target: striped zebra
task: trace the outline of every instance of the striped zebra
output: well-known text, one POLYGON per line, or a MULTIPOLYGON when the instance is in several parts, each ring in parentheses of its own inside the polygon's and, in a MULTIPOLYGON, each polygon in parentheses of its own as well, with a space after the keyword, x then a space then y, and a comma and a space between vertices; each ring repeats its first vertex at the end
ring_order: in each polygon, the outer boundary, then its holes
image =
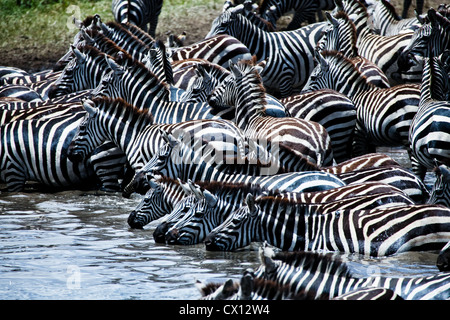
POLYGON ((333 16, 326 12, 326 17, 330 24, 330 28, 325 31, 323 36, 317 44, 316 49, 318 52, 329 51, 337 51, 342 53, 346 57, 353 61, 356 67, 360 70, 362 75, 366 77, 368 82, 379 88, 386 88, 390 87, 389 81, 383 71, 373 62, 359 55, 357 45, 356 47, 357 38, 355 25, 345 12, 340 11, 333 16))
POLYGON ((155 123, 177 123, 189 120, 204 119, 227 119, 231 118, 232 110, 216 111, 211 108, 207 103, 188 103, 170 100, 170 86, 166 83, 161 81, 149 70, 144 65, 128 56, 122 55, 120 61, 107 58, 108 64, 112 71, 104 76, 102 81, 93 93, 94 96, 106 96, 112 98, 122 98, 128 103, 143 109, 147 109, 153 115, 155 123))
MULTIPOLYGON (((403 5, 402 17, 403 19, 407 18, 408 14, 408 11, 411 4, 412 0, 404 0, 403 5)), ((424 0, 416 0, 416 5, 415 12, 418 14, 422 14, 423 7, 424 3, 424 0)))
MULTIPOLYGON (((316 290, 312 288, 298 290, 290 284, 285 284, 261 277, 256 277, 254 272, 251 268, 244 271, 239 283, 230 279, 223 283, 203 283, 197 280, 195 285, 201 295, 200 300, 347 300, 351 301, 356 300, 367 300, 371 301, 382 300, 405 300, 391 289, 379 287, 364 287, 357 289, 351 290, 346 293, 331 298, 325 291, 318 294, 316 290)), ((260 268, 265 267, 263 262, 260 268)))
POLYGON ((426 57, 434 56, 438 56, 444 53, 444 51, 449 49, 450 37, 450 20, 435 10, 433 9, 428 9, 427 16, 430 23, 425 23, 422 27, 415 31, 414 35, 408 46, 405 47, 399 58, 399 63, 402 69, 407 71, 419 65, 423 65, 419 61, 426 57))
MULTIPOLYGON (((399 165, 391 158, 382 154, 371 154, 355 158, 332 167, 323 168, 322 170, 335 175, 339 173, 342 174, 346 172, 358 171, 364 169, 378 167, 385 167, 395 165, 399 165)), ((219 181, 196 181, 199 187, 196 191, 188 194, 197 195, 197 200, 207 199, 201 189, 207 189, 210 193, 216 190, 219 192, 222 185, 236 186, 237 191, 250 188, 250 184, 239 182, 230 182, 226 183, 219 181)), ((292 189, 290 184, 277 186, 273 184, 266 190, 301 190, 308 192, 316 191, 318 184, 314 187, 307 190, 304 190, 305 186, 311 183, 311 176, 307 174, 300 175, 304 180, 292 189)), ((379 182, 374 183, 369 181, 364 183, 364 190, 367 194, 387 192, 396 193, 399 189, 387 184, 379 185, 379 182)), ((138 205, 140 209, 138 213, 146 223, 150 222, 155 202, 166 200, 146 201, 146 196, 143 201, 150 204, 142 203, 138 205)), ((175 183, 174 180, 163 176, 163 181, 168 180, 171 182, 165 187, 169 187, 168 194, 176 194, 181 197, 180 194, 182 190, 179 183, 175 183)), ((161 226, 161 240, 158 242, 164 242, 165 233, 167 232, 169 225, 180 218, 176 213, 172 217, 165 218, 165 226, 161 226)), ((201 233, 202 223, 203 218, 208 219, 206 214, 202 215, 196 215, 200 210, 200 206, 194 211, 189 212, 195 214, 194 220, 200 218, 197 231, 201 233)), ((177 211, 181 211, 186 215, 184 221, 189 222, 189 217, 183 208, 178 208, 177 211)), ((359 186, 355 186, 358 182, 353 181, 351 187, 347 190, 353 190, 359 186)), ((181 199, 177 197, 174 201, 178 203, 181 199)), ((280 175, 279 178, 284 179, 285 175, 280 175)), ((149 188, 150 195, 155 195, 149 188)), ((219 208, 216 206, 210 209, 215 210, 219 208)), ((330 182, 323 181, 325 186, 330 182)), ((328 188, 320 188, 320 190, 328 190, 328 188)), ((206 204, 203 200, 199 205, 206 204)), ((346 196, 352 195, 349 191, 346 196)), ((165 211, 167 215, 172 212, 165 211)), ((367 176, 362 177, 367 181, 367 176)), ((192 181, 187 183, 192 186, 192 181)), ((339 187, 332 189, 336 191, 339 187)), ((207 206, 203 208, 207 211, 207 206)), ((231 200, 230 197, 225 200, 231 200)), ((175 204, 172 204, 172 210, 175 204)), ((227 176, 226 180, 230 180, 227 176)), ((193 187, 188 190, 193 190, 193 187)), ((218 219, 212 220, 217 221, 218 219)), ((333 187, 333 185, 328 186, 333 187)))
POLYGON ((322 166, 332 165, 334 161, 328 133, 323 126, 317 123, 293 117, 275 118, 266 115, 264 109, 266 104, 265 93, 260 74, 261 70, 260 65, 255 65, 255 61, 248 61, 242 60, 236 64, 231 63, 230 68, 232 72, 232 81, 224 83, 224 90, 212 94, 208 101, 213 106, 218 103, 214 101, 224 99, 224 103, 219 102, 218 105, 234 105, 236 114, 235 119, 237 126, 243 130, 248 138, 258 141, 264 139, 269 144, 277 143, 279 150, 279 156, 280 166, 289 171, 302 171, 298 158, 305 158, 309 162, 322 166))
POLYGON ((357 40, 357 44, 359 55, 375 63, 386 75, 391 85, 408 82, 421 82, 421 68, 417 66, 405 73, 400 67, 398 59, 401 53, 410 42, 415 32, 411 32, 388 37, 374 34, 369 26, 367 10, 363 4, 357 0, 336 0, 336 7, 334 13, 340 11, 344 11, 348 16, 352 17, 356 28, 357 40))
POLYGON ((57 117, 48 116, 40 119, 16 120, 0 126, 1 141, 0 146, 0 180, 7 184, 7 191, 23 191, 26 181, 36 181, 49 188, 69 188, 91 186, 95 185, 95 178, 93 169, 88 160, 75 164, 67 159, 67 149, 69 144, 83 115, 79 112, 69 115, 57 117))
POLYGON ((170 214, 174 208, 176 204, 184 198, 185 192, 180 181, 166 177, 160 177, 157 179, 150 179, 148 182, 149 188, 147 192, 132 212, 130 212, 127 222, 131 228, 142 229, 145 225, 166 215, 170 214))
MULTIPOLYGON (((152 115, 147 112, 140 110, 121 99, 96 98, 84 102, 83 107, 87 113, 73 139, 68 151, 70 159, 74 161, 80 161, 87 158, 94 149, 106 141, 112 141, 126 156, 128 162, 133 170, 140 170, 166 143, 165 136, 171 134, 181 140, 186 147, 194 149, 198 146, 191 143, 192 139, 198 138, 199 144, 212 154, 211 158, 204 158, 216 166, 232 160, 245 161, 248 153, 248 147, 242 132, 232 122, 221 120, 196 120, 171 124, 154 124, 152 115)), ((235 170, 245 170, 247 166, 236 166, 235 170)), ((190 159, 194 165, 195 160, 190 159)))
POLYGON ((158 20, 163 6, 163 0, 112 0, 112 10, 115 20, 120 23, 131 23, 136 25, 149 33, 153 37, 155 37, 158 20))
POLYGON ((357 290, 370 289, 375 287, 389 289, 405 300, 447 300, 450 296, 450 273, 439 273, 429 276, 397 277, 381 276, 359 277, 353 274, 347 264, 329 253, 301 252, 281 252, 275 253, 269 248, 264 248, 261 252, 261 265, 255 272, 255 277, 273 281, 279 284, 290 286, 293 293, 307 291, 315 294, 315 299, 319 298, 324 295, 332 299, 347 295, 357 290))
POLYGON ((286 194, 282 196, 263 196, 256 198, 250 195, 246 197, 246 204, 229 216, 224 222, 209 233, 205 240, 206 250, 212 250, 229 251, 246 246, 253 242, 267 241, 271 245, 287 251, 303 250, 308 251, 322 250, 346 253, 356 253, 375 257, 388 256, 399 253, 417 250, 440 250, 448 241, 450 234, 450 209, 440 205, 423 204, 419 205, 400 205, 383 208, 377 208, 366 210, 342 209, 338 206, 330 205, 330 211, 321 208, 325 204, 311 205, 300 202, 291 194, 286 194))
POLYGON ((375 0, 372 6, 368 7, 368 10, 372 10, 372 14, 370 15, 370 19, 372 23, 372 26, 376 33, 385 36, 391 36, 412 31, 414 31, 420 27, 421 25, 420 21, 415 17, 406 19, 404 18, 402 19, 397 15, 395 7, 388 1, 384 0, 375 0))
MULTIPOLYGON (((421 97, 418 111, 412 122, 409 134, 412 152, 419 165, 415 173, 423 180, 427 169, 433 169, 442 165, 450 166, 450 102, 447 101, 448 88, 448 76, 447 72, 442 66, 439 57, 432 57, 430 58, 425 58, 423 80, 421 87, 421 97)), ((446 172, 444 166, 443 170, 435 170, 436 176, 439 177, 436 181, 430 198, 430 202, 450 206, 450 190, 443 174, 446 172)))
POLYGON ((317 90, 323 88, 330 88, 348 96, 355 104, 357 111, 357 118, 354 142, 353 155, 356 156, 371 152, 378 146, 403 146, 410 152, 410 145, 408 135, 411 122, 417 112, 420 98, 420 90, 419 85, 413 84, 400 85, 389 88, 381 89, 368 84, 366 80, 356 68, 353 62, 337 52, 324 52, 318 54, 319 64, 311 75, 305 88, 309 90, 317 90))
POLYGON ((415 203, 419 204, 428 203, 430 196, 430 194, 427 188, 421 179, 407 169, 400 166, 382 166, 384 167, 373 168, 369 168, 336 174, 338 177, 348 184, 365 182, 370 181, 375 181, 385 183, 401 190, 412 199, 415 203))
POLYGON ((94 47, 87 45, 77 48, 72 48, 74 57, 65 67, 58 79, 53 84, 52 88, 48 94, 50 99, 76 92, 88 89, 94 89, 98 87, 103 76, 111 71, 105 58, 105 54, 94 47))
MULTIPOLYGON (((253 195, 261 195, 268 192, 276 194, 285 191, 280 189, 274 190, 267 190, 256 188, 252 185, 238 184, 228 184, 213 182, 215 183, 197 183, 200 188, 199 192, 193 195, 196 199, 195 205, 190 207, 188 212, 184 213, 183 217, 179 220, 171 221, 170 215, 166 220, 166 224, 170 226, 167 230, 165 235, 167 243, 188 245, 202 242, 211 231, 225 221, 228 216, 238 209, 245 199, 246 195, 250 193, 253 195), (167 221, 171 222, 169 225, 167 221)), ((342 200, 341 206, 345 206, 346 200, 354 208, 367 208, 372 205, 381 206, 387 206, 403 204, 413 204, 414 202, 399 189, 382 183, 374 182, 360 183, 323 191, 307 192, 300 193, 296 195, 305 203, 323 203, 333 201, 342 200)), ((302 189, 295 189, 290 192, 297 192, 302 189)), ((181 211, 185 211, 185 208, 180 208, 181 211)))
POLYGON ((259 10, 261 17, 269 21, 274 26, 276 26, 278 19, 290 11, 294 10, 294 14, 291 21, 286 28, 288 30, 292 30, 300 28, 302 23, 306 21, 312 23, 316 22, 316 12, 321 19, 321 10, 332 10, 334 7, 334 2, 327 0, 284 0, 280 1, 272 0, 263 0, 260 5, 259 10))
POLYGON ((267 60, 267 65, 264 71, 261 75, 265 86, 275 92, 279 92, 281 97, 286 97, 292 95, 293 91, 301 88, 307 79, 314 66, 313 54, 315 45, 319 39, 326 24, 322 23, 307 26, 293 31, 277 32, 267 32, 260 29, 242 15, 228 10, 219 15, 213 22, 210 30, 206 37, 208 38, 218 34, 227 34, 235 37, 248 47, 251 53, 257 57, 258 61, 267 60))
POLYGON ((428 201, 430 203, 439 204, 449 206, 449 202, 450 196, 449 192, 450 188, 450 170, 449 166, 442 164, 437 167, 434 170, 436 176, 436 180, 431 191, 430 197, 428 201))
POLYGON ((8 97, 23 100, 21 101, 32 102, 40 102, 44 101, 41 95, 34 90, 29 87, 30 86, 20 85, 5 85, 0 87, 0 97, 8 97))

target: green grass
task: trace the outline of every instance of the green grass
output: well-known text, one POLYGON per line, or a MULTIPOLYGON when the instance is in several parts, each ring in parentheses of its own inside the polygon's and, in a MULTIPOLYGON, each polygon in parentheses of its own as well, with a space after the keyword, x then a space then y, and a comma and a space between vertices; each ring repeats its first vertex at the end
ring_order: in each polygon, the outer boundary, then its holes
MULTIPOLYGON (((113 20, 111 9, 111 0, 99 0, 95 1, 79 0, 75 1, 61 0, 22 0, 22 5, 18 6, 15 0, 0 0, 0 29, 2 33, 0 40, 0 48, 11 47, 23 48, 37 47, 41 45, 68 46, 77 32, 72 23, 72 15, 83 20, 86 16, 98 13, 104 22, 113 20)), ((211 10, 216 11, 222 8, 223 0, 165 0, 160 18, 160 24, 168 24, 166 31, 180 26, 177 19, 196 19, 192 17, 211 10)))

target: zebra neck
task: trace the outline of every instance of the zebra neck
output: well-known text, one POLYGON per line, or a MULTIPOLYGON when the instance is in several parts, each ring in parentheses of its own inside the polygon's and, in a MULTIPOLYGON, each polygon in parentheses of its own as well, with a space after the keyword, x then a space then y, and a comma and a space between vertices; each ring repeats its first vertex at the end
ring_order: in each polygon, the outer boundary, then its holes
POLYGON ((258 61, 264 59, 268 56, 270 52, 271 42, 269 38, 268 33, 262 30, 257 27, 246 18, 240 14, 238 14, 239 19, 236 20, 235 25, 234 31, 231 35, 236 38, 240 41, 246 46, 247 46, 250 52, 257 57, 258 61))

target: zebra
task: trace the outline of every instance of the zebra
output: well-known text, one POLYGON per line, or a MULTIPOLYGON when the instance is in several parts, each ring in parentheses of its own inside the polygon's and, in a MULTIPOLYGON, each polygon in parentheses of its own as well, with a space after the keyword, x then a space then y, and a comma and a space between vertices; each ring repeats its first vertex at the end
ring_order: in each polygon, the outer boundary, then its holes
POLYGON ((374 34, 368 25, 368 17, 367 10, 363 4, 357 0, 336 0, 336 7, 333 14, 343 10, 348 16, 354 17, 353 21, 356 28, 357 40, 357 44, 359 55, 375 63, 385 74, 392 85, 408 82, 420 82, 421 78, 421 68, 418 66, 405 73, 399 64, 398 58, 403 50, 410 42, 415 32, 411 32, 388 37, 374 34))
POLYGON ((26 180, 36 181, 49 188, 70 188, 95 185, 95 178, 93 169, 88 160, 75 164, 67 159, 67 149, 83 114, 75 112, 69 115, 56 117, 48 116, 37 119, 17 120, 0 126, 1 141, 0 146, 0 180, 6 183, 7 190, 11 192, 22 191, 25 187, 26 180))
MULTIPOLYGON (((415 168, 417 168, 415 173, 423 180, 427 169, 433 169, 442 165, 450 165, 450 102, 447 101, 448 85, 448 75, 446 70, 442 66, 439 57, 425 58, 423 80, 421 87, 421 97, 417 113, 412 121, 409 136, 412 152, 418 164, 415 168)), ((436 172, 439 177, 436 181, 430 199, 431 202, 445 205, 450 205, 449 189, 446 188, 442 174, 443 170, 437 170, 436 172)))
POLYGON ((446 49, 449 49, 450 35, 450 21, 434 9, 428 9, 427 16, 430 21, 429 23, 425 23, 422 27, 416 30, 408 46, 403 49, 398 60, 402 70, 410 70, 418 65, 422 66, 421 60, 426 57, 442 55, 446 49))
POLYGON ((450 189, 450 168, 443 164, 442 164, 437 167, 434 170, 436 176, 436 180, 432 188, 428 202, 436 204, 441 204, 449 207, 449 203, 448 199, 450 199, 449 191, 450 189))
POLYGON ((409 170, 399 166, 382 166, 384 167, 372 168, 368 168, 341 173, 337 173, 336 176, 337 176, 348 184, 365 182, 368 181, 376 181, 385 183, 400 189, 412 199, 415 203, 420 204, 427 203, 430 197, 430 194, 427 188, 420 178, 419 178, 409 170))
POLYGON ((34 90, 29 87, 30 86, 20 85, 5 85, 0 87, 0 97, 9 97, 19 99, 23 101, 30 102, 43 102, 44 100, 41 95, 34 90))
MULTIPOLYGON (((330 141, 335 161, 339 163, 348 159, 351 149, 351 143, 356 121, 356 110, 354 104, 348 97, 333 90, 326 89, 310 92, 306 92, 290 96, 285 98, 277 99, 269 94, 265 94, 267 104, 265 109, 266 115, 274 117, 284 117, 288 116, 318 123, 324 127, 330 136, 330 141)), ((226 87, 231 85, 233 79, 229 71, 224 71, 224 75, 216 69, 212 69, 217 72, 212 73, 203 72, 203 84, 197 76, 198 86, 204 88, 203 92, 196 95, 199 96, 206 93, 211 100, 215 100, 213 104, 214 109, 223 108, 227 108, 230 106, 223 104, 223 99, 214 99, 210 98, 214 90, 214 97, 223 97, 224 93, 226 87)), ((227 104, 234 104, 237 102, 231 100, 236 95, 230 95, 227 104)), ((196 68, 202 70, 201 65, 196 68)))
POLYGON ((279 147, 280 166, 290 171, 296 171, 291 168, 300 168, 298 158, 305 158, 309 162, 322 166, 332 165, 334 161, 328 133, 323 126, 317 123, 293 117, 275 118, 265 115, 264 108, 266 103, 265 92, 260 75, 261 71, 260 65, 255 65, 255 61, 242 60, 236 64, 230 62, 230 68, 232 72, 232 80, 223 84, 225 90, 213 93, 208 102, 213 106, 217 104, 216 100, 224 99, 226 103, 219 103, 219 105, 225 104, 230 105, 234 103, 236 115, 235 120, 238 127, 242 129, 247 137, 256 140, 266 139, 270 143, 277 143, 279 147))
MULTIPOLYGON (((134 210, 129 214, 129 223, 132 228, 141 228, 150 222, 170 213, 174 207, 184 196, 182 185, 180 180, 162 176, 158 178, 153 178, 148 181, 148 190, 144 197, 134 210)), ((337 166, 322 168, 326 172, 334 174, 360 169, 372 167, 398 165, 396 161, 386 155, 380 154, 371 154, 352 159, 337 166)), ((352 183, 349 189, 351 191, 357 188, 363 188, 366 193, 370 194, 374 193, 391 192, 391 193, 402 192, 401 190, 390 185, 377 182, 366 182, 362 185, 357 183, 352 183)), ((195 181, 201 187, 197 195, 204 189, 211 191, 210 184, 215 188, 220 189, 223 183, 219 182, 201 181, 195 181)), ((236 186, 237 193, 247 185, 243 183, 235 183, 229 182, 224 185, 236 186)), ((296 187, 296 191, 305 186, 301 185, 296 187)), ((310 182, 309 178, 305 179, 306 183, 310 182)), ((353 194, 349 192, 345 196, 350 196, 353 194)), ((285 185, 280 188, 286 188, 290 185, 285 185)), ((202 200, 207 197, 201 196, 202 200)), ((206 214, 199 218, 206 217, 206 214)))
POLYGON ((333 16, 326 12, 326 17, 330 24, 330 28, 325 31, 323 36, 317 44, 316 51, 320 52, 325 51, 339 51, 346 57, 352 60, 357 68, 361 71, 361 74, 367 78, 367 82, 372 84, 377 87, 382 88, 390 88, 390 83, 383 71, 373 62, 359 55, 357 45, 356 47, 357 38, 355 25, 344 11, 340 11, 333 16))
MULTIPOLYGON (((391 289, 379 287, 363 287, 358 289, 350 290, 346 293, 330 298, 329 294, 325 292, 317 293, 317 290, 310 288, 298 290, 289 283, 287 284, 280 283, 270 279, 267 279, 260 275, 256 278, 254 270, 249 268, 244 271, 239 283, 230 279, 223 283, 203 283, 198 280, 195 285, 201 295, 200 300, 351 300, 368 300, 372 301, 377 300, 405 300, 391 289)), ((263 261, 259 269, 265 266, 263 261)), ((269 259, 267 263, 272 263, 269 259)))
POLYGON ((316 22, 316 11, 319 17, 322 22, 324 18, 320 15, 322 10, 330 10, 334 8, 334 2, 327 0, 285 0, 280 1, 272 0, 263 0, 260 5, 259 10, 261 17, 269 21, 272 25, 276 26, 278 19, 289 11, 294 10, 294 14, 291 21, 286 28, 288 30, 292 30, 300 28, 302 23, 305 21, 312 23, 316 22))
POLYGON ((231 109, 216 112, 206 103, 187 103, 176 101, 170 101, 170 86, 166 83, 159 80, 154 74, 138 61, 132 59, 124 54, 121 58, 120 64, 108 57, 106 59, 112 71, 105 75, 97 88, 93 92, 93 96, 106 96, 112 98, 122 98, 128 103, 141 108, 146 109, 153 115, 155 123, 177 123, 189 120, 200 119, 230 119, 231 109))
POLYGON ((112 10, 115 20, 120 23, 126 23, 126 22, 134 24, 146 31, 153 37, 155 37, 157 25, 163 4, 163 0, 113 0, 112 5, 112 10))
POLYGON ((105 58, 105 54, 94 47, 87 45, 78 48, 72 47, 74 58, 67 64, 57 80, 54 83, 48 94, 49 98, 53 98, 87 89, 94 89, 98 87, 103 76, 108 73, 110 69, 105 58))
POLYGON ((142 229, 145 225, 166 215, 170 214, 177 203, 183 199, 185 195, 182 182, 178 179, 173 179, 163 176, 156 179, 149 179, 149 189, 140 202, 129 215, 127 221, 131 228, 142 229))
POLYGON ((372 26, 376 33, 385 36, 390 36, 417 30, 421 25, 420 21, 415 17, 406 19, 404 18, 402 19, 397 15, 395 7, 388 1, 384 0, 375 0, 372 6, 369 10, 373 10, 372 14, 370 15, 370 19, 372 23, 372 26))
MULTIPOLYGON (((218 226, 234 211, 238 209, 247 194, 258 195, 270 193, 278 194, 284 190, 267 190, 255 189, 254 185, 236 184, 215 183, 197 183, 201 190, 193 196, 198 200, 183 217, 174 223, 166 230, 166 242, 173 244, 181 244, 188 245, 202 242, 205 238, 214 228, 218 226)), ((378 206, 384 206, 404 203, 409 204, 415 203, 399 189, 383 183, 375 182, 368 182, 349 185, 329 190, 312 192, 303 192, 296 195, 306 203, 320 203, 339 200, 350 200, 355 207, 359 201, 364 200, 366 204, 372 201, 378 206)), ((290 192, 296 192, 301 191, 301 189, 294 189, 290 192)), ((184 211, 184 207, 178 210, 184 211)))
MULTIPOLYGON (((398 165, 396 161, 386 155, 380 154, 371 154, 355 158, 332 167, 321 168, 327 173, 330 173, 335 175, 353 171, 375 167, 385 167, 393 165, 398 165)), ((242 189, 250 190, 250 184, 241 182, 237 182, 231 181, 226 183, 219 181, 196 181, 195 183, 199 188, 190 187, 189 191, 196 190, 196 192, 189 192, 189 194, 196 195, 198 200, 202 200, 207 198, 211 199, 212 196, 205 195, 202 189, 207 189, 210 193, 216 189, 219 191, 221 185, 231 186, 235 186, 238 194, 242 189)), ((281 184, 278 186, 271 183, 267 190, 293 190, 309 192, 317 191, 317 186, 311 185, 311 176, 308 174, 302 174, 299 181, 295 185, 287 184, 288 185, 281 184), (305 185, 309 188, 305 191, 305 185)), ((370 182, 365 182, 364 191, 371 194, 378 192, 390 192, 394 193, 403 191, 390 185, 384 184, 380 187, 370 182)), ((161 223, 159 227, 161 233, 159 242, 164 242, 165 234, 170 226, 181 217, 176 212, 174 214, 166 218, 164 223, 161 223)), ((205 215, 199 214, 192 218, 195 220, 201 218, 196 231, 201 232, 203 218, 207 219, 205 215)), ((182 203, 177 210, 185 214, 184 222, 189 222, 189 217, 185 210, 181 207, 182 203)), ((154 209, 145 205, 139 207, 143 214, 148 211, 152 211, 154 209)), ((348 190, 353 190, 357 187, 358 182, 352 181, 352 185, 348 190)), ((191 214, 195 214, 201 210, 198 206, 195 211, 190 211, 191 214)), ((274 179, 285 179, 286 175, 280 175, 274 179)), ((335 190, 341 188, 334 185, 328 185, 335 190)), ((328 191, 328 187, 319 189, 328 191)), ((178 184, 169 184, 172 186, 179 186, 178 184)), ((181 191, 181 187, 177 187, 178 191, 181 191)), ((345 193, 348 197, 352 193, 345 193)), ((158 237, 155 230, 154 237, 158 237)), ((188 185, 193 185, 188 180, 188 185)), ((199 207, 204 202, 199 202, 199 207)), ((324 185, 330 183, 324 181, 324 185)), ((256 187, 257 183, 251 185, 256 187)), ((214 212, 217 212, 217 205, 214 212)), ((177 203, 181 200, 177 198, 177 203)), ((164 180, 168 178, 163 176, 164 180)), ((171 193, 176 191, 167 191, 171 193)), ((227 201, 232 199, 228 197, 227 201)), ((227 176, 226 180, 230 180, 227 176)), ((210 221, 207 225, 211 225, 210 221)), ((211 221, 217 221, 217 219, 211 221)))
MULTIPOLYGON (((216 165, 223 164, 228 161, 228 155, 232 160, 246 160, 248 146, 242 133, 231 121, 217 120, 194 120, 180 123, 168 124, 154 124, 153 118, 151 114, 126 103, 123 99, 97 98, 83 102, 83 106, 87 114, 80 125, 71 145, 68 151, 69 157, 74 161, 79 161, 85 159, 98 146, 107 141, 112 141, 126 156, 128 162, 133 170, 139 170, 154 156, 165 143, 165 137, 167 133, 172 134, 181 139, 182 143, 195 148, 191 143, 191 139, 199 138, 199 143, 213 153, 225 152, 225 157, 221 154, 214 154, 210 160, 216 165), (225 139, 221 144, 220 139, 225 139)), ((237 171, 244 167, 237 167, 237 171)))
POLYGON ((223 251, 228 251, 249 245, 252 241, 266 241, 271 245, 287 251, 303 250, 308 251, 322 250, 346 253, 357 253, 374 257, 388 256, 399 253, 417 250, 439 250, 448 242, 450 229, 450 209, 440 205, 423 204, 415 205, 410 204, 364 210, 342 209, 332 203, 329 208, 330 212, 320 207, 325 204, 315 205, 303 204, 290 194, 286 194, 282 196, 263 196, 255 198, 251 195, 247 196, 246 203, 227 218, 222 224, 211 231, 205 240, 206 250, 223 251))
POLYGON ((357 69, 352 61, 337 52, 324 52, 317 55, 319 61, 318 65, 311 75, 304 90, 316 90, 327 87, 347 95, 355 104, 357 111, 357 118, 353 148, 353 157, 370 152, 374 152, 375 146, 402 146, 410 152, 410 146, 408 135, 411 122, 417 112, 420 98, 420 86, 416 84, 405 84, 383 89, 376 88, 369 84, 357 69))
MULTIPOLYGON (((408 14, 408 11, 411 4, 411 0, 404 0, 403 5, 402 17, 403 19, 407 18, 408 14)), ((424 0, 416 0, 416 6, 415 10, 416 14, 422 14, 423 7, 424 3, 424 0)))
POLYGON ((251 54, 256 55, 258 61, 267 60, 267 65, 262 74, 264 85, 272 91, 279 92, 280 97, 286 97, 292 95, 293 91, 301 88, 314 66, 313 56, 314 48, 326 24, 322 23, 307 26, 293 31, 277 32, 265 32, 254 25, 242 15, 233 11, 227 10, 217 17, 213 22, 210 30, 206 37, 208 38, 218 34, 228 34, 236 38, 249 48, 251 54))
POLYGON ((279 284, 288 285, 294 292, 311 291, 317 299, 325 294, 330 299, 338 298, 356 290, 367 289, 377 287, 391 290, 405 300, 445 300, 449 298, 450 273, 439 273, 429 276, 397 277, 381 276, 359 277, 352 274, 349 266, 341 260, 328 253, 306 252, 302 251, 292 252, 280 252, 274 253, 273 249, 267 247, 260 250, 261 266, 254 272, 255 277, 274 281, 279 284))

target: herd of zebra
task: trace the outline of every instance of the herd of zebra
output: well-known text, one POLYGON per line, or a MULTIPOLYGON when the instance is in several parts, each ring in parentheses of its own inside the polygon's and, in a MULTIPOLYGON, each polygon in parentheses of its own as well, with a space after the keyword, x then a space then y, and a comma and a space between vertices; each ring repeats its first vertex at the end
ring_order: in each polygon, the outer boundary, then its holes
POLYGON ((260 251, 261 265, 257 270, 245 270, 240 283, 230 280, 221 284, 198 284, 205 299, 450 299, 450 86, 450 5, 443 4, 411 19, 400 19, 388 0, 362 1, 355 0, 315 1, 265 0, 259 5, 249 0, 239 4, 227 1, 203 40, 184 46, 182 37, 170 36, 167 41, 155 40, 156 23, 164 1, 112 1, 116 20, 105 23, 98 14, 75 22, 79 30, 68 51, 51 70, 31 74, 16 68, 0 67, 0 182, 7 186, 2 192, 21 192, 31 180, 50 190, 97 188, 107 192, 120 192, 128 198, 134 192, 142 195, 140 202, 127 219, 130 228, 140 228, 157 219, 161 220, 153 235, 156 242, 184 245, 204 243, 207 250, 234 250, 258 241, 264 244, 260 251), (440 252, 435 276, 418 278, 356 277, 331 252, 351 253, 380 257, 416 250, 440 252), (384 146, 405 148, 411 161, 411 171, 375 148, 384 146), (276 20, 292 10, 297 10, 287 30, 278 31, 276 20), (437 176, 431 189, 423 182, 427 170, 437 176), (324 21, 314 22, 315 13, 325 11, 324 21))

